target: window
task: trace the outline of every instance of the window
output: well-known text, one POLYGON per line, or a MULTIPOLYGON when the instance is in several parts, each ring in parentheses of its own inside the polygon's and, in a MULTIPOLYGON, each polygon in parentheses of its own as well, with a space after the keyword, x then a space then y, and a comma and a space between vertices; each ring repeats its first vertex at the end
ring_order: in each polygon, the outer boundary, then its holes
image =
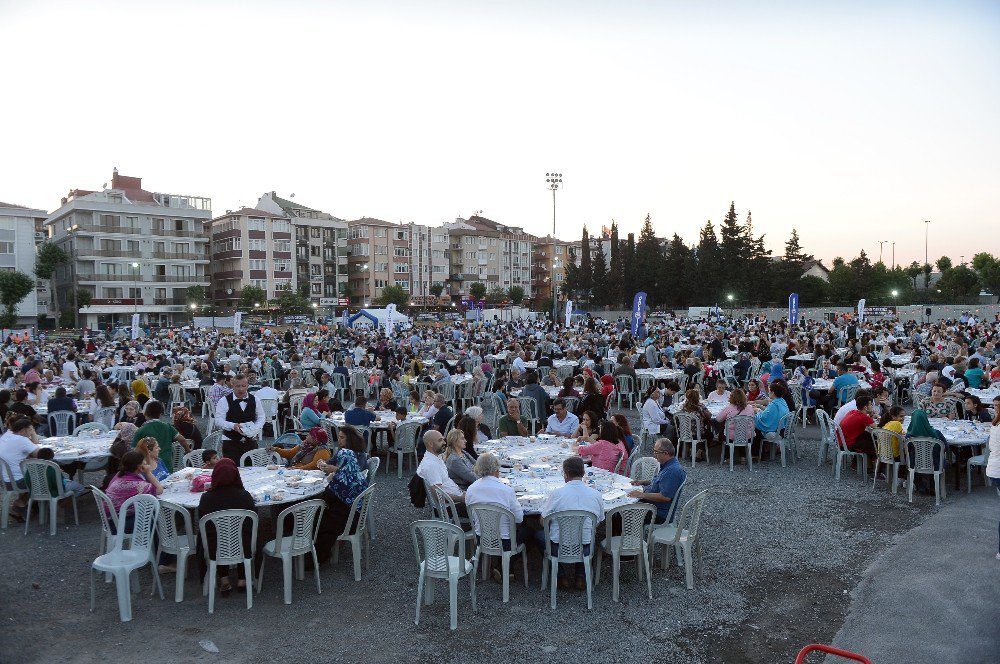
POLYGON ((408 280, 395 280, 395 285, 400 288, 401 288, 405 291, 409 291, 410 287, 408 280))
POLYGON ((379 238, 386 238, 388 235, 388 230, 385 228, 374 228, 374 237, 379 238))
POLYGON ((275 240, 274 243, 274 252, 291 252, 291 240, 275 240))
POLYGON ((383 272, 387 272, 389 269, 389 264, 387 263, 377 263, 375 269, 377 271, 383 272))
POLYGON ((286 272, 290 270, 290 266, 289 261, 285 260, 281 260, 279 261, 275 261, 274 266, 274 272, 286 272))
POLYGON ((275 291, 290 291, 292 288, 292 284, 290 279, 279 279, 275 281, 275 291))
POLYGON ((488 246, 497 246, 498 240, 497 238, 489 238, 488 246))
POLYGON ((443 273, 447 272, 447 266, 443 265, 434 265, 432 269, 432 272, 437 273, 443 273))
POLYGON ((495 261, 498 255, 494 252, 490 252, 488 255, 489 260, 491 261, 495 261))
POLYGON ((254 251, 266 251, 266 241, 263 239, 249 239, 249 250, 254 251))
POLYGON ((432 258, 443 259, 445 258, 445 252, 442 250, 433 250, 431 253, 432 258))
POLYGON ((235 238, 230 238, 220 241, 213 242, 213 252, 218 253, 218 252, 237 251, 241 250, 241 237, 233 237, 235 238))
POLYGON ((375 255, 388 255, 388 247, 380 245, 375 245, 375 255))
POLYGON ((252 286, 262 289, 266 291, 268 288, 268 282, 266 279, 260 280, 262 279, 254 279, 249 282, 252 286))
POLYGON ((351 244, 348 248, 352 255, 359 256, 366 256, 366 257, 370 255, 370 245, 358 243, 359 244, 351 244))
POLYGON ((366 238, 370 237, 368 227, 363 226, 359 227, 351 228, 349 232, 349 238, 352 239, 366 238))
POLYGON ((562 246, 556 246, 556 255, 563 255, 564 253, 564 247, 562 246))
POLYGON ((409 240, 409 232, 405 230, 396 230, 395 233, 395 240, 409 240))
POLYGON ((310 264, 310 272, 311 276, 320 276, 321 272, 322 266, 315 264, 310 264))
POLYGON ((475 251, 466 251, 465 253, 465 257, 466 259, 475 260, 477 256, 477 252, 475 251))
POLYGON ((398 257, 408 257, 410 254, 409 249, 404 247, 396 247, 394 250, 394 255, 398 257))
POLYGON ((320 248, 319 246, 313 245, 309 247, 310 252, 310 256, 318 257, 321 255, 320 248))
POLYGON ((312 238, 317 239, 321 237, 321 229, 315 227, 311 227, 309 230, 311 239, 312 238))
POLYGON ((272 232, 285 233, 290 233, 291 229, 291 225, 289 220, 285 219, 273 219, 272 222, 272 232))
POLYGON ((0 242, 0 254, 14 254, 14 242, 0 242))
POLYGON ((262 231, 266 230, 266 224, 265 219, 261 218, 250 217, 248 220, 248 230, 253 231, 262 231))
POLYGON ((318 283, 312 283, 310 289, 310 293, 313 295, 321 295, 322 291, 322 284, 318 283))
POLYGON ((409 266, 406 264, 395 263, 394 268, 394 273, 405 273, 409 272, 409 266))
POLYGON ((262 271, 266 270, 266 260, 260 259, 253 259, 249 261, 249 269, 255 271, 262 271))
POLYGON ((448 239, 448 235, 433 235, 433 242, 436 243, 447 243, 448 239))

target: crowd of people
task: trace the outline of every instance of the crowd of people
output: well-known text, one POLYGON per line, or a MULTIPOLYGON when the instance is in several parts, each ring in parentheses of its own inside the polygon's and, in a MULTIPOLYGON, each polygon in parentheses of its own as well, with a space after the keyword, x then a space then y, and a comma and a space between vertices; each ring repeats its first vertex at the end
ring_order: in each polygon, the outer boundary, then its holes
MULTIPOLYGON (((752 438, 746 453, 759 462, 789 416, 811 408, 829 414, 853 452, 877 454, 873 430, 880 427, 901 435, 892 452, 902 458, 906 436, 945 437, 930 424, 933 418, 960 418, 992 423, 985 474, 1000 487, 1000 395, 986 403, 973 392, 1000 383, 1000 327, 996 321, 805 321, 797 325, 757 319, 695 320, 670 315, 647 319, 640 335, 633 335, 626 320, 611 321, 593 317, 565 328, 540 319, 474 325, 460 322, 396 330, 391 337, 379 329, 311 328, 274 332, 268 327, 236 335, 214 330, 182 330, 168 337, 111 340, 85 334, 75 339, 7 339, 0 349, 0 456, 4 483, 23 490, 22 460, 47 455, 40 441, 51 431, 51 413, 69 410, 81 422, 108 418, 116 433, 103 485, 116 508, 134 494, 161 492, 164 479, 174 472, 175 445, 187 453, 200 450, 208 433, 193 415, 204 403, 223 439, 220 449, 204 451, 212 472, 211 488, 202 499, 201 513, 233 507, 253 509, 236 469, 243 454, 264 445, 265 399, 278 401, 282 418, 302 396, 295 444, 270 448, 292 467, 325 472, 327 506, 316 543, 322 565, 349 519, 351 504, 368 485, 367 458, 381 452, 363 431, 384 411, 394 414, 387 441, 391 447, 396 426, 414 415, 426 423, 419 439, 419 476, 451 497, 462 512, 480 502, 500 502, 518 514, 508 486, 498 482, 498 459, 477 453, 475 445, 491 438, 546 433, 572 439, 572 454, 562 467, 567 486, 551 495, 542 516, 559 509, 591 508, 603 519, 591 489, 579 483, 585 456, 595 468, 624 473, 631 459, 649 455, 659 462, 659 473, 635 488, 634 497, 656 506, 656 520, 663 520, 685 473, 678 460, 680 420, 687 416, 707 444, 689 453, 695 459, 741 434, 752 438), (638 401, 635 425, 615 403, 622 395, 638 401), (469 386, 460 398, 447 388, 457 374, 466 375, 469 386), (331 442, 327 420, 338 411, 344 418, 331 442), (197 384, 177 403, 175 384, 197 384), (640 374, 652 376, 639 395, 640 374), (826 389, 815 389, 816 380, 832 381, 826 389)), ((527 538, 520 514, 515 532, 504 531, 515 542, 527 538)), ((22 518, 23 496, 12 507, 13 518, 22 518)), ((83 467, 65 466, 67 483, 83 467)), ((549 545, 558 545, 558 534, 549 532, 549 545)))

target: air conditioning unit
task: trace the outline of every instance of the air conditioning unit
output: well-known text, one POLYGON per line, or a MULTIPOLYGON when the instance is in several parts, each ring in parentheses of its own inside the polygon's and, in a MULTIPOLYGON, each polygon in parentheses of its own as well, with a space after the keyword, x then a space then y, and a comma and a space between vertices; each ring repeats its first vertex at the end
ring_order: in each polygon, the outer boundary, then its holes
POLYGON ((34 237, 35 241, 43 241, 47 239, 47 233, 46 233, 42 231, 37 231, 34 233, 34 237))

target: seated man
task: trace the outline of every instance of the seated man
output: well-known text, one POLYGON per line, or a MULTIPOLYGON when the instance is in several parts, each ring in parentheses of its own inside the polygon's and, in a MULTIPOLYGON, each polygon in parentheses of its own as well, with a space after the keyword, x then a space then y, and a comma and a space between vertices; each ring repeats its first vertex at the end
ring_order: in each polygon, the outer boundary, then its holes
POLYGON ((873 461, 876 453, 875 442, 867 427, 874 425, 872 397, 866 393, 856 396, 856 408, 845 415, 840 423, 845 442, 849 450, 853 452, 862 452, 869 456, 869 461, 873 461))
POLYGON ((54 397, 48 400, 47 407, 49 413, 60 411, 66 411, 77 412, 77 404, 73 399, 67 396, 67 392, 65 387, 61 386, 55 389, 54 397))
POLYGON ((441 393, 435 394, 434 405, 436 411, 432 419, 433 426, 439 431, 443 433, 447 427, 448 423, 454 416, 454 412, 452 408, 446 404, 444 397, 441 393))
MULTIPOLYGON (((516 524, 510 524, 507 519, 501 519, 500 534, 503 550, 508 551, 525 541, 527 530, 522 526, 524 515, 523 509, 518 500, 514 490, 511 486, 500 481, 500 462, 494 454, 484 453, 476 460, 474 471, 479 478, 468 487, 465 498, 466 505, 471 506, 480 503, 494 503, 506 508, 514 514, 516 524), (513 548, 511 525, 515 526, 513 548)), ((494 565, 494 578, 501 583, 500 570, 494 565)), ((477 534, 479 534, 479 524, 473 516, 473 525, 477 534)))
POLYGON ((426 482, 429 487, 437 487, 453 499, 462 517, 467 515, 464 505, 465 495, 448 473, 447 467, 440 455, 445 446, 445 438, 440 431, 430 430, 423 435, 423 441, 426 451, 417 469, 417 474, 426 482))
POLYGON ((373 412, 367 409, 367 399, 363 396, 358 396, 354 403, 354 407, 346 411, 344 415, 345 423, 354 426, 368 426, 373 422, 377 420, 378 416, 373 412))
POLYGON ((635 490, 628 494, 642 501, 651 503, 656 506, 656 515, 654 523, 659 524, 666 522, 673 501, 678 489, 686 478, 686 472, 675 457, 675 448, 672 442, 666 438, 658 438, 653 447, 653 456, 660 464, 660 469, 656 477, 652 480, 633 480, 632 485, 647 487, 643 490, 635 490))
MULTIPOLYGON (((21 462, 28 458, 36 458, 38 450, 38 437, 33 427, 31 420, 25 417, 18 417, 13 420, 9 429, 0 438, 0 459, 6 462, 7 466, 10 470, 10 477, 4 471, 0 479, 8 487, 16 487, 23 490, 28 489, 21 468, 21 462)), ((23 510, 28 498, 27 494, 20 494, 10 511, 18 520, 22 520, 23 510)))
POLYGON ((498 435, 502 437, 505 436, 529 436, 529 422, 520 413, 520 405, 517 399, 511 398, 506 401, 507 414, 500 418, 498 425, 498 435))
POLYGON ((556 399, 552 405, 553 415, 549 416, 546 427, 546 433, 568 437, 573 435, 579 426, 579 418, 568 410, 563 399, 556 399))
MULTIPOLYGON (((554 490, 549 496, 541 513, 543 519, 556 511, 581 510, 593 513, 595 517, 594 523, 585 520, 582 535, 584 556, 590 554, 590 543, 593 537, 593 528, 604 520, 604 503, 600 492, 584 484, 585 467, 582 458, 578 456, 570 456, 563 461, 563 473, 565 485, 554 490)), ((550 523, 549 536, 552 557, 558 556, 560 535, 557 521, 550 523)), ((585 588, 583 564, 579 563, 573 566, 576 588, 581 589, 585 588)), ((564 576, 564 566, 560 564, 559 575, 559 587, 566 590, 573 584, 568 574, 564 576)), ((545 542, 545 530, 536 532, 537 543, 544 552, 545 542)))

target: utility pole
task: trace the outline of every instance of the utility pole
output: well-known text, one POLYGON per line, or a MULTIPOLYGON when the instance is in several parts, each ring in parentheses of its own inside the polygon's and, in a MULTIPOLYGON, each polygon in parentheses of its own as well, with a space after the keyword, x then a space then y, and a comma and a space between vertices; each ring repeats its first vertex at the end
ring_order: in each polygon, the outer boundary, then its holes
POLYGON ((563 181, 561 173, 546 173, 546 181, 552 193, 553 228, 552 237, 552 247, 553 271, 550 278, 553 304, 552 317, 553 325, 555 325, 557 320, 557 302, 558 302, 554 269, 555 263, 556 233, 556 193, 563 181))

